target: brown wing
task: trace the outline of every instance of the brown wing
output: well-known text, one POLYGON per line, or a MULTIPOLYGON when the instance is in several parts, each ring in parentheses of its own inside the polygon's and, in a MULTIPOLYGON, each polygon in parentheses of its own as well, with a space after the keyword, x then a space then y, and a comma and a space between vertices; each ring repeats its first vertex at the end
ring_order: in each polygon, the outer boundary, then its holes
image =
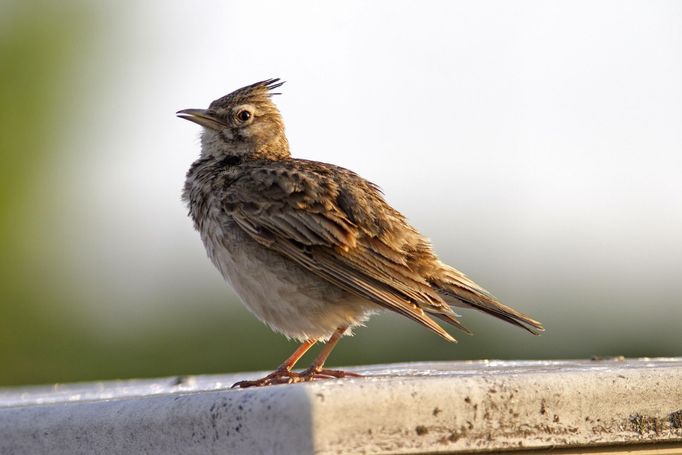
POLYGON ((425 239, 406 223, 405 219, 385 202, 376 187, 350 171, 327 164, 300 160, 292 160, 281 162, 256 162, 246 166, 238 178, 226 188, 222 196, 223 207, 243 230, 259 243, 280 253, 307 269, 339 287, 417 321, 450 341, 455 340, 425 313, 431 313, 466 331, 456 319, 450 307, 424 277, 438 262, 425 239))

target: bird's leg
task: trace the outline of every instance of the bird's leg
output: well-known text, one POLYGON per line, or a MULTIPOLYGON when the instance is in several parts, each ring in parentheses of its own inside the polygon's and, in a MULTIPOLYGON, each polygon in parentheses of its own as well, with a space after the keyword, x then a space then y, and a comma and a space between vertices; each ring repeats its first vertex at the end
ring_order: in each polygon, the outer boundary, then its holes
POLYGON ((349 326, 343 326, 338 328, 330 338, 318 356, 308 369, 304 370, 293 382, 310 381, 316 379, 325 379, 351 377, 362 377, 359 374, 337 370, 325 369, 323 368, 324 364, 332 351, 349 326))
POLYGON ((279 384, 295 382, 301 382, 297 379, 300 375, 291 371, 300 358, 318 341, 314 339, 309 339, 302 343, 291 356, 284 361, 275 371, 260 379, 254 380, 246 380, 235 383, 231 388, 244 388, 256 386, 262 386, 274 384, 279 384))

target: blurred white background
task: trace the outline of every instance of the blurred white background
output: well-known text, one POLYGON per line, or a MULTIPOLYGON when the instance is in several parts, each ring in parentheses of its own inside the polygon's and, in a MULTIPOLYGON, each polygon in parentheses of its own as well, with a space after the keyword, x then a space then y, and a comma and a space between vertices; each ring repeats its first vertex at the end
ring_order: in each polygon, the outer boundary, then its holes
MULTIPOLYGON (((674 1, 493 1, 471 2, 349 1, 340 3, 231 1, 173 2, 169 1, 85 3, 93 20, 74 43, 80 58, 64 79, 71 89, 53 129, 55 154, 38 164, 39 193, 49 187, 49 204, 23 210, 23 220, 35 234, 32 253, 75 297, 67 307, 99 335, 113 339, 166 322, 162 314, 192 325, 193 315, 219 307, 242 312, 208 259, 179 198, 185 172, 199 152, 198 127, 175 117, 177 109, 206 106, 214 99, 244 85, 275 76, 287 81, 276 100, 284 116, 293 155, 345 166, 383 187, 389 201, 431 239, 442 258, 480 282, 504 301, 543 320, 549 331, 540 339, 532 339, 536 355, 551 357, 620 350, 622 340, 647 346, 643 353, 657 355, 680 351, 679 324, 682 319, 682 154, 682 3, 674 1)), ((229 328, 230 314, 220 313, 229 328)))

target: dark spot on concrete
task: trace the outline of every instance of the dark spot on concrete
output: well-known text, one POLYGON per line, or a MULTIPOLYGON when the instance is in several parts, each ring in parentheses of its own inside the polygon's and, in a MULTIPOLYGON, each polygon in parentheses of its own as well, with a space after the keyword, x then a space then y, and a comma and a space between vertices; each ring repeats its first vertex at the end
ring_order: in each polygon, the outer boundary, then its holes
POLYGON ((541 402, 540 413, 541 415, 545 415, 547 412, 545 403, 544 398, 541 402))
POLYGON ((682 428, 682 409, 671 413, 668 417, 672 428, 678 429, 682 428))
POLYGON ((553 417, 553 422, 555 423, 559 423, 560 421, 560 420, 559 416, 555 414, 553 417))
POLYGON ((624 361, 626 358, 622 355, 612 356, 608 356, 594 355, 589 359, 592 361, 624 361))
POLYGON ((442 410, 440 408, 436 407, 435 409, 434 407, 433 413, 432 411, 433 416, 438 416, 441 412, 442 414, 442 410))
POLYGON ((631 426, 632 430, 642 435, 648 433, 653 432, 658 435, 663 431, 663 423, 660 418, 648 416, 644 416, 638 413, 634 413, 636 414, 631 415, 629 419, 631 426))
POLYGON ((471 403, 471 401, 470 397, 466 396, 468 397, 465 397, 464 401, 467 403, 471 403))
POLYGON ((453 442, 455 442, 459 440, 462 436, 462 435, 456 432, 453 432, 449 435, 448 440, 448 441, 453 442))
POLYGON ((190 376, 186 375, 179 375, 172 379, 170 383, 171 386, 178 386, 183 385, 189 383, 190 379, 191 379, 190 376))
POLYGON ((418 425, 415 429, 416 433, 420 436, 426 435, 429 431, 427 427, 423 425, 418 425))

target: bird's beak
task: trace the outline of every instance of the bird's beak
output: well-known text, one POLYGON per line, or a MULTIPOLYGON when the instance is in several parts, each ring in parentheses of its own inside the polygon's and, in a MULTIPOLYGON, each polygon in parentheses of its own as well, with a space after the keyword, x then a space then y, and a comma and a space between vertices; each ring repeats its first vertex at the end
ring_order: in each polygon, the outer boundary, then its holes
POLYGON ((217 118, 215 117, 213 113, 205 109, 185 109, 177 112, 176 115, 181 118, 191 121, 209 129, 218 130, 224 129, 227 125, 217 118))

